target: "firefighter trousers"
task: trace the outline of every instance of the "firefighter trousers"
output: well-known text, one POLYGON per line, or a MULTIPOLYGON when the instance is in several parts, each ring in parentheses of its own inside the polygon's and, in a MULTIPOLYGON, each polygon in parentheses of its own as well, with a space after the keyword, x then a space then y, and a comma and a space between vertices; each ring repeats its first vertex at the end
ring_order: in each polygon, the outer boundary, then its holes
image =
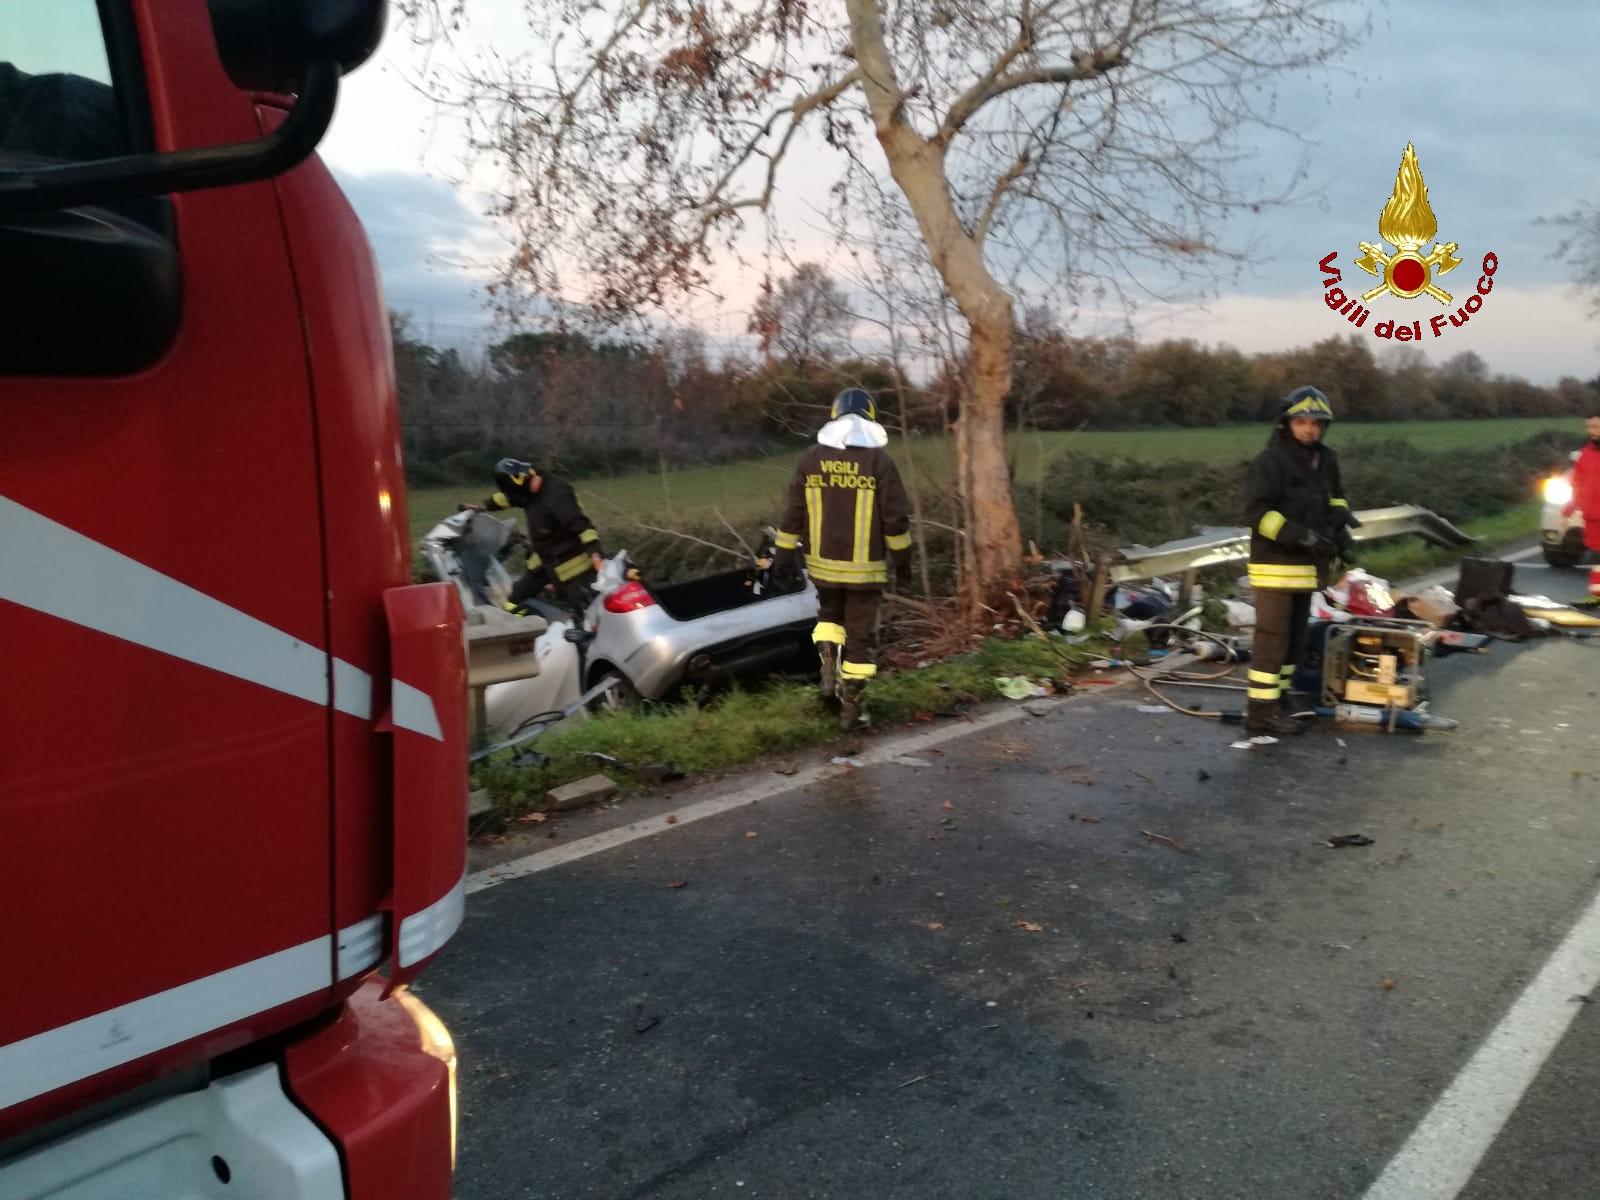
POLYGON ((1257 587, 1254 591, 1256 622, 1248 673, 1248 698, 1252 700, 1276 700, 1286 692, 1305 646, 1312 594, 1308 591, 1292 591, 1257 587))
POLYGON ((874 649, 882 590, 877 588, 833 587, 818 584, 817 588, 819 607, 818 621, 813 634, 813 642, 831 643, 842 648, 841 675, 846 679, 866 680, 876 676, 874 649))
POLYGON ((510 594, 510 601, 520 604, 540 597, 546 587, 553 586, 557 603, 569 611, 581 624, 592 595, 592 587, 598 577, 592 569, 566 582, 560 582, 548 567, 541 566, 527 571, 514 582, 510 594))

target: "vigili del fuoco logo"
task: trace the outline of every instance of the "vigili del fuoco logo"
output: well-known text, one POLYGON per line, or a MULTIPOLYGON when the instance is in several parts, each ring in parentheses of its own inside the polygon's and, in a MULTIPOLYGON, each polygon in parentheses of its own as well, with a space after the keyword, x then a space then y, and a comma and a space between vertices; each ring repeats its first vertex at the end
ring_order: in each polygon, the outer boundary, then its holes
MULTIPOLYGON (((1461 265, 1458 242, 1437 242, 1438 223, 1429 200, 1413 144, 1406 144, 1394 188, 1379 217, 1378 232, 1383 242, 1398 248, 1390 255, 1383 246, 1364 241, 1358 244, 1362 254, 1353 264, 1382 281, 1356 298, 1348 295, 1339 285, 1344 277, 1335 264, 1338 252, 1331 252, 1319 261, 1326 305, 1357 328, 1364 328, 1371 311, 1364 305, 1384 295, 1407 301, 1428 296, 1449 311, 1429 316, 1427 324, 1434 338, 1442 336, 1447 328, 1461 328, 1478 312, 1491 291, 1499 260, 1492 251, 1484 254, 1475 289, 1458 305, 1453 294, 1434 282, 1461 265), (1425 255, 1421 249, 1428 242, 1435 243, 1425 255)), ((1405 342, 1422 339, 1422 320, 1387 319, 1376 322, 1371 332, 1379 338, 1405 342)))

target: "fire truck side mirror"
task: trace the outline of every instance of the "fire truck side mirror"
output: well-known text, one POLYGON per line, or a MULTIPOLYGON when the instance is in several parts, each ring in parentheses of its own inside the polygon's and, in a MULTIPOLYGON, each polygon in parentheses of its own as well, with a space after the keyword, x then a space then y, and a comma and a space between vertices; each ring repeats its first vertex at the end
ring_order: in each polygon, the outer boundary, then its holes
POLYGON ((208 0, 220 58, 234 83, 242 88, 297 94, 287 118, 273 132, 255 141, 69 163, 20 163, 0 172, 0 216, 109 203, 122 200, 252 182, 281 174, 310 156, 331 122, 341 75, 369 58, 382 36, 387 0, 208 0))
POLYGON ((245 90, 293 92, 308 63, 335 62, 345 73, 364 63, 377 48, 385 27, 387 0, 303 0, 299 3, 286 3, 282 0, 207 0, 220 57, 233 82, 245 90))

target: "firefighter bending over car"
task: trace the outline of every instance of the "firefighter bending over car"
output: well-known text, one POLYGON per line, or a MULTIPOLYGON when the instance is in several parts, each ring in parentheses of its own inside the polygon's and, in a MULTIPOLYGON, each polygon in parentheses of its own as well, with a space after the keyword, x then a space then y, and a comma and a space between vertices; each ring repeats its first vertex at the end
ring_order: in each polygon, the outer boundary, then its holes
POLYGON ((1287 692, 1305 643, 1312 593, 1329 584, 1334 558, 1349 558, 1350 529, 1360 526, 1344 496, 1337 454, 1321 442, 1334 415, 1325 394, 1313 387, 1299 387, 1282 399, 1276 426, 1266 447, 1251 464, 1248 477, 1246 507, 1251 539, 1248 573, 1256 611, 1256 629, 1249 666, 1245 731, 1254 734, 1282 735, 1302 732, 1303 726, 1289 715, 1287 692))
POLYGON ((797 578, 803 544, 804 565, 819 594, 819 619, 813 634, 821 662, 821 689, 824 699, 839 702, 841 730, 850 731, 865 723, 864 691, 876 672, 874 644, 882 593, 889 583, 891 558, 896 579, 902 586, 909 580, 911 544, 908 497, 893 458, 885 451, 889 435, 877 421, 876 404, 863 388, 847 388, 833 402, 830 420, 818 433, 817 444, 804 454, 787 489, 773 570, 774 584, 780 587, 797 578))
POLYGON ((591 587, 603 562, 599 533, 581 508, 572 485, 564 479, 539 471, 526 461, 504 457, 495 467, 496 491, 480 504, 460 504, 457 510, 492 511, 522 508, 530 547, 526 572, 515 582, 504 608, 520 615, 529 614, 528 603, 547 588, 553 588, 563 605, 581 621, 591 596, 591 587))

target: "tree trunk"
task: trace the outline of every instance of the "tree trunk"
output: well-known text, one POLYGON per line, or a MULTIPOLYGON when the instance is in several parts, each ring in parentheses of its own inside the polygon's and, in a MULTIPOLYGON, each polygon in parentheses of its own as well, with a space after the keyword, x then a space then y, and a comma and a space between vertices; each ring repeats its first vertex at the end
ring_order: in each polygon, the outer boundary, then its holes
POLYGON ((1014 334, 1009 321, 972 321, 971 328, 972 387, 957 428, 958 456, 963 465, 971 514, 968 535, 969 551, 981 599, 993 606, 1014 583, 1021 549, 1020 529, 1014 506, 1004 438, 1004 402, 1010 388, 1014 334))
POLYGON ((1013 300, 984 265, 980 245, 961 224, 948 183, 943 150, 921 136, 905 121, 900 88, 886 44, 876 0, 848 0, 855 50, 877 136, 894 179, 907 200, 934 266, 969 327, 970 385, 956 429, 958 472, 968 511, 967 552, 973 595, 994 605, 1014 579, 1021 553, 1021 540, 1005 461, 1004 404, 1012 376, 1013 300))

